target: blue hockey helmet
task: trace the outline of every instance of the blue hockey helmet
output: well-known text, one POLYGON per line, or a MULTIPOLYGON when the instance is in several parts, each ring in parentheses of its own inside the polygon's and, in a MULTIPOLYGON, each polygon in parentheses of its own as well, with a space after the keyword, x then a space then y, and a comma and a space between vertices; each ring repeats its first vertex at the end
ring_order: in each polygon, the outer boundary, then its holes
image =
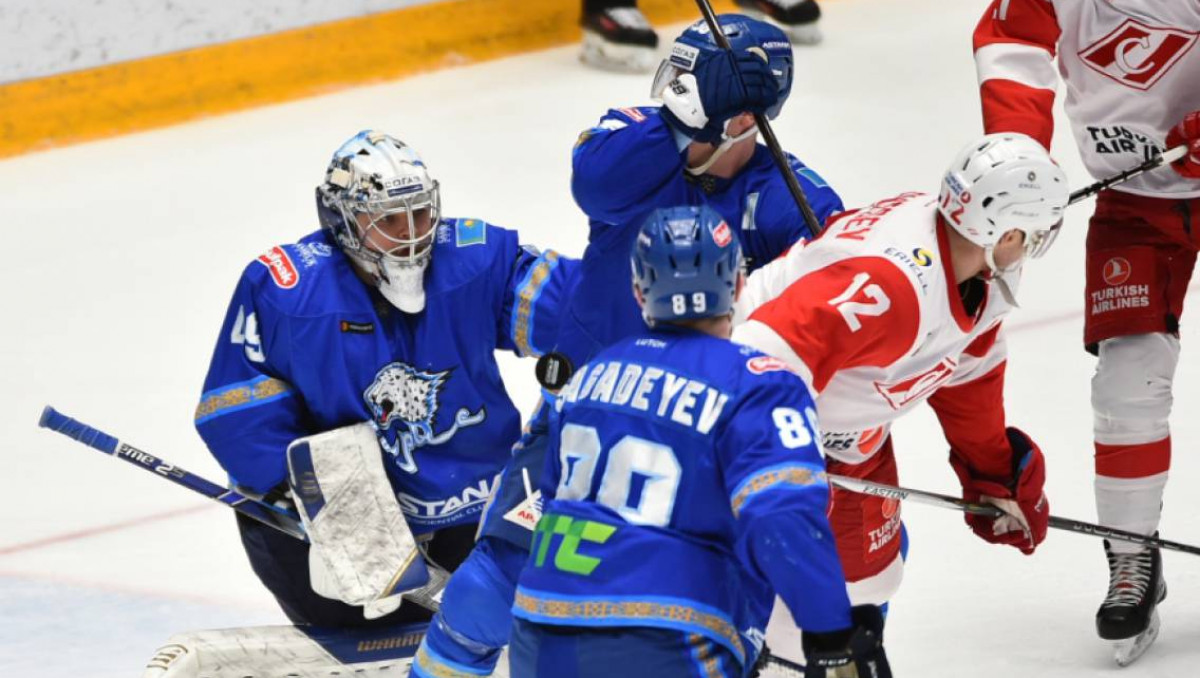
MULTIPOLYGON (((734 51, 752 50, 760 53, 765 59, 778 84, 779 100, 765 112, 771 120, 778 116, 792 88, 794 67, 792 46, 786 34, 777 26, 740 14, 722 14, 717 16, 718 23, 734 51)), ((661 63, 652 85, 651 96, 659 100, 668 84, 684 73, 693 71, 701 59, 702 53, 720 51, 706 22, 701 20, 688 27, 673 43, 670 56, 661 63)))
POLYGON ((743 263, 740 243, 733 231, 716 211, 707 206, 683 206, 657 209, 646 219, 635 240, 631 255, 634 285, 644 298, 643 315, 648 323, 719 316, 731 313, 738 279, 743 263))

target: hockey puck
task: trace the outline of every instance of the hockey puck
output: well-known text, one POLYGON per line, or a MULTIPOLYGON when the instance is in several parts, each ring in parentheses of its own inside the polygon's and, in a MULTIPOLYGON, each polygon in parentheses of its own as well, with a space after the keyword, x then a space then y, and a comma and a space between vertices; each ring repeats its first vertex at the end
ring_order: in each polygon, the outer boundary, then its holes
POLYGON ((544 388, 555 393, 568 383, 573 373, 573 366, 570 360, 563 354, 556 352, 550 352, 541 356, 536 363, 535 372, 538 383, 544 388))

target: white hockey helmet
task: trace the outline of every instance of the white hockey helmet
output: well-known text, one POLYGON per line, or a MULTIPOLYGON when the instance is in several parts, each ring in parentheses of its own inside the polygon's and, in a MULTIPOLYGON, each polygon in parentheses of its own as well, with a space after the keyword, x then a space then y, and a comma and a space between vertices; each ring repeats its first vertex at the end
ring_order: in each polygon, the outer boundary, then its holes
POLYGON ((326 170, 324 181, 317 189, 317 207, 322 227, 329 231, 344 252, 372 277, 381 293, 402 311, 417 313, 424 308, 423 274, 430 258, 433 242, 440 217, 439 183, 433 179, 416 151, 396 138, 378 131, 364 130, 344 143, 334 154, 326 170), (399 234, 392 223, 394 215, 405 215, 406 228, 402 227, 399 234))
POLYGON ((991 250, 1006 232, 1017 228, 1025 233, 1025 255, 1035 258, 1042 256, 1055 239, 1070 196, 1066 175, 1037 141, 1027 135, 1016 133, 987 134, 961 150, 952 163, 943 180, 939 197, 939 210, 952 227, 971 242, 984 248, 990 268, 995 268, 991 250))

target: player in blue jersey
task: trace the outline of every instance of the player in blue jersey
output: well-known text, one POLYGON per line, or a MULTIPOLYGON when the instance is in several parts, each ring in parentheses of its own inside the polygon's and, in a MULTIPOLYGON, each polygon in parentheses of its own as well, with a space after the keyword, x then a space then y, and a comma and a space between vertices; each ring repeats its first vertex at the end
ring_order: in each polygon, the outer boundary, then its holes
MULTIPOLYGON (((250 521, 238 520, 242 539, 254 570, 293 622, 339 627, 395 622, 423 612, 408 605, 373 622, 364 618, 365 604, 394 591, 353 591, 353 587, 374 573, 338 571, 370 565, 338 557, 346 543, 375 550, 379 538, 422 543, 427 558, 451 570, 469 553, 482 509, 519 433, 519 415, 505 390, 494 354, 499 349, 536 357, 552 345, 574 261, 519 245, 517 233, 478 220, 442 217, 438 186, 413 148, 381 132, 363 131, 336 150, 316 197, 321 229, 292 244, 275 247, 250 263, 241 276, 222 327, 194 421, 201 437, 237 486, 276 500, 301 487, 300 505, 313 547, 250 521), (361 517, 340 522, 330 515, 343 499, 362 495, 364 487, 383 507, 395 520, 365 538, 355 531, 369 529, 361 517), (362 472, 344 488, 339 477, 321 474, 354 457, 362 472), (367 427, 367 444, 331 432, 367 427), (294 440, 323 434, 296 454, 294 440)), ((398 554, 410 566, 412 548, 398 554)))
POLYGON ((890 677, 882 642, 882 615, 878 606, 851 607, 827 512, 830 493, 819 448, 814 401, 802 380, 780 361, 730 341, 733 303, 743 284, 741 248, 730 227, 711 207, 680 207, 654 211, 640 231, 632 255, 634 291, 648 328, 603 350, 577 371, 558 397, 542 490, 546 503, 516 594, 510 656, 512 676, 551 678, 713 676, 741 678, 755 661, 776 592, 804 630, 809 676, 822 676, 837 666, 839 676, 890 677))
MULTIPOLYGON (((681 33, 653 81, 652 94, 663 99, 664 106, 612 109, 592 128, 582 133, 574 149, 572 188, 576 201, 589 217, 589 242, 554 351, 576 366, 588 360, 601 348, 644 328, 640 312, 628 290, 628 255, 639 226, 655 208, 679 205, 708 205, 722 215, 742 245, 751 270, 777 257, 800 238, 812 237, 766 147, 756 142, 755 111, 776 118, 790 93, 793 80, 793 56, 786 34, 773 26, 741 15, 718 16, 734 52, 718 49, 703 21, 681 33)), ((509 615, 516 574, 524 560, 536 521, 536 501, 525 489, 538 483, 545 455, 548 414, 544 408, 534 416, 503 475, 498 492, 485 520, 480 546, 447 588, 441 612, 416 663, 416 676, 438 676, 437 668, 464 667, 485 675, 491 671, 510 631, 509 615)), ((819 221, 844 208, 839 197, 816 173, 791 156, 790 163, 819 221)))

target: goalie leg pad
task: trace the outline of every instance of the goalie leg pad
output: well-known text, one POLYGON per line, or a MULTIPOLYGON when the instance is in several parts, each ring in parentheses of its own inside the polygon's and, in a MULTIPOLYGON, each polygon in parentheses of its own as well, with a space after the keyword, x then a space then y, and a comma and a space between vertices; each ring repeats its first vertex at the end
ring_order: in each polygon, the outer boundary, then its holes
POLYGON ((387 626, 376 629, 324 629, 308 627, 271 626, 194 631, 173 635, 148 663, 142 678, 323 678, 351 674, 358 676, 399 676, 413 656, 427 628, 426 623, 387 626))
POLYGON ((365 605, 427 584, 429 575, 383 466, 382 453, 374 429, 369 423, 361 423, 296 440, 288 447, 289 482, 312 546, 309 553, 311 582, 317 594, 353 605, 365 605))

